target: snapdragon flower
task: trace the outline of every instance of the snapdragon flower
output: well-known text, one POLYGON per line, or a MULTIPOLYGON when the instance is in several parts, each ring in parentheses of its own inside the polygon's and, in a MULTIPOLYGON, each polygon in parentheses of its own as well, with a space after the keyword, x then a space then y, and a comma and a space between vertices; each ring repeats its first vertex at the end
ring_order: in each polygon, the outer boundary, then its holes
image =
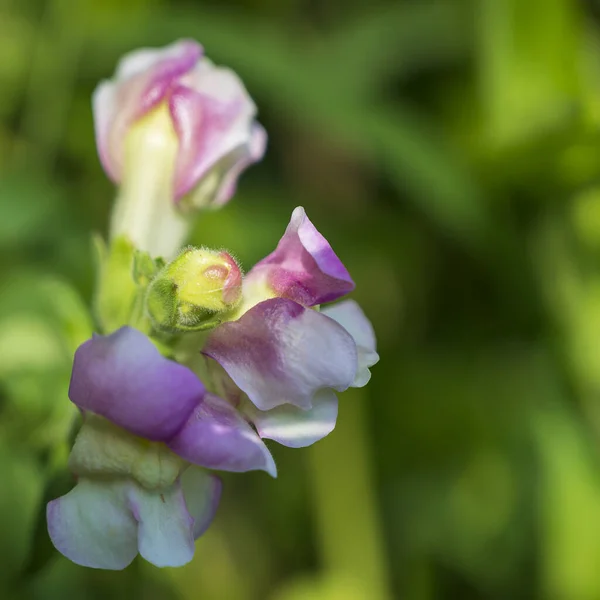
POLYGON ((126 235, 137 249, 158 256, 172 257, 184 242, 190 225, 188 213, 195 209, 221 206, 229 200, 235 191, 237 179, 246 167, 263 156, 266 143, 266 132, 255 120, 256 107, 239 78, 230 69, 217 67, 204 56, 202 47, 194 41, 183 40, 161 49, 141 49, 128 54, 119 62, 113 79, 101 83, 93 95, 93 105, 98 153, 108 175, 120 187, 111 225, 111 237, 126 235))
POLYGON ((233 440, 248 434, 247 423, 251 423, 257 445, 262 438, 271 439, 289 447, 305 447, 330 434, 335 426, 338 410, 337 391, 364 386, 370 379, 370 369, 378 360, 375 337, 371 324, 355 301, 348 299, 316 311, 316 303, 340 299, 355 287, 346 268, 300 207, 294 211, 289 225, 276 250, 250 270, 242 283, 242 302, 225 320, 208 334, 201 349, 205 361, 194 363, 209 391, 201 411, 212 411, 212 419, 193 417, 171 448, 189 460, 212 469, 233 470, 263 469, 275 476, 274 466, 264 442, 260 442, 261 451, 248 456, 233 440), (210 452, 215 428, 219 431, 219 456, 210 452))
MULTIPOLYGON (((221 489, 218 479, 201 468, 238 472, 262 470, 276 477, 276 464, 263 439, 270 439, 290 447, 306 447, 327 435, 335 426, 338 409, 337 391, 365 385, 378 358, 372 327, 357 303, 348 299, 319 310, 316 304, 339 299, 355 287, 344 265, 299 207, 276 250, 252 269, 240 284, 237 263, 221 252, 187 250, 158 276, 156 281, 180 282, 164 288, 173 295, 173 307, 200 301, 224 309, 210 331, 183 337, 181 348, 176 342, 173 354, 183 365, 163 357, 147 336, 128 326, 108 336, 96 336, 79 347, 75 357, 69 397, 84 413, 84 424, 78 435, 68 464, 79 480, 73 491, 49 504, 47 513, 50 536, 57 549, 76 563, 92 567, 115 569, 124 568, 138 553, 157 566, 178 566, 192 559, 195 539, 206 529, 214 514, 221 489), (220 282, 207 294, 207 270, 220 282), (212 257, 218 269, 205 264, 212 257)), ((179 312, 167 313, 167 331, 173 331, 179 312)))
POLYGON ((47 518, 49 534, 56 548, 74 563, 94 568, 123 569, 139 554, 157 566, 179 566, 190 561, 194 552, 194 540, 205 531, 213 517, 219 500, 221 485, 219 478, 194 467, 170 450, 166 444, 177 437, 189 417, 204 401, 205 389, 201 381, 186 367, 163 357, 151 341, 142 333, 130 327, 124 327, 109 336, 95 336, 80 346, 75 354, 69 397, 83 412, 84 420, 69 458, 69 466, 77 478, 77 484, 68 494, 47 504, 47 518))

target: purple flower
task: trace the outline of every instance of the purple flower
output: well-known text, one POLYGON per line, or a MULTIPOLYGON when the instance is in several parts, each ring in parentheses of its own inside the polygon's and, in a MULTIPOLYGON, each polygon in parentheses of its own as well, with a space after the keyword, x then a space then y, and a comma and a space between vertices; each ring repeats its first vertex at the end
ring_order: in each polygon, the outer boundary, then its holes
POLYGON ((178 436, 205 399, 205 388, 195 374, 186 367, 164 358, 144 334, 128 326, 108 336, 96 336, 80 346, 75 355, 69 398, 84 412, 84 423, 76 439, 68 464, 78 478, 76 487, 66 495, 48 504, 47 517, 50 536, 57 549, 75 563, 93 568, 120 569, 128 565, 138 553, 157 566, 179 566, 192 559, 194 548, 193 541, 206 529, 215 513, 221 490, 220 481, 214 476, 194 467, 168 449, 167 444, 178 436))
POLYGON ((313 306, 333 301, 351 292, 356 287, 348 272, 327 241, 312 224, 301 206, 294 210, 289 224, 275 251, 259 262, 248 274, 246 281, 247 289, 265 284, 275 296, 290 299, 305 306, 313 306))
POLYGON ((307 218, 302 208, 297 208, 286 231, 275 252, 257 264, 244 280, 242 306, 230 321, 220 325, 210 333, 202 350, 205 358, 201 376, 210 391, 205 402, 168 446, 187 460, 210 468, 237 471, 263 468, 275 476, 274 462, 260 438, 272 439, 291 448, 307 446, 326 436, 335 426, 339 404, 335 392, 365 385, 370 377, 369 368, 378 361, 374 331, 356 301, 346 300, 318 311, 310 307, 318 303, 339 298, 355 287, 349 274, 328 243, 307 218), (216 436, 220 442, 217 446, 213 441, 216 436))
MULTIPOLYGON (((337 391, 365 385, 370 377, 369 368, 378 361, 372 327, 358 305, 350 299, 319 310, 316 304, 343 296, 355 286, 336 254, 299 207, 294 212, 292 220, 275 252, 258 264, 242 283, 241 305, 221 317, 230 319, 210 331, 199 355, 195 337, 183 338, 181 348, 175 346, 175 355, 189 367, 163 358, 147 336, 127 326, 109 336, 95 336, 76 351, 69 397, 84 412, 84 424, 77 437, 68 464, 79 480, 72 492, 48 504, 48 529, 57 549, 78 564, 99 568, 120 569, 130 563, 138 552, 159 567, 186 564, 193 556, 193 540, 205 530, 214 514, 220 493, 220 481, 197 467, 237 472, 263 470, 276 477, 276 464, 263 439, 271 439, 289 447, 306 447, 334 430, 338 409, 337 391)), ((186 269, 181 287, 192 286, 184 294, 200 294, 186 269)), ((237 297, 240 287, 236 274, 235 285, 237 297)), ((219 271, 219 281, 229 274, 219 271)))
MULTIPOLYGON (((182 40, 164 48, 136 50, 125 56, 118 65, 113 79, 101 83, 94 93, 93 104, 98 152, 104 168, 113 181, 120 183, 127 167, 125 140, 132 125, 163 106, 168 111, 169 119, 165 126, 176 134, 178 143, 172 187, 172 196, 175 202, 192 193, 192 203, 203 206, 226 203, 234 193, 237 178, 245 167, 261 158, 265 150, 266 136, 264 129, 255 121, 256 107, 237 75, 228 69, 214 66, 203 54, 202 46, 191 40, 182 40)), ((151 137, 162 136, 162 131, 149 132, 151 137)))
POLYGON ((116 425, 136 435, 152 441, 165 442, 177 432, 197 405, 202 402, 205 392, 204 386, 194 373, 184 366, 163 358, 158 350, 143 333, 129 327, 124 327, 109 336, 95 336, 81 345, 75 354, 69 393, 70 400, 81 409, 105 417, 116 425))
POLYGON ((259 303, 237 320, 220 325, 211 334, 203 351, 221 365, 236 384, 261 411, 288 404, 306 410, 311 409, 313 396, 319 389, 328 388, 343 391, 353 383, 357 370, 357 350, 354 340, 347 330, 334 320, 316 311, 284 298, 274 298, 259 303))
MULTIPOLYGON (((326 436, 334 429, 338 411, 338 401, 335 392, 366 385, 370 378, 369 368, 380 360, 375 348, 375 337, 370 323, 355 301, 347 300, 319 312, 301 306, 287 299, 271 299, 259 303, 237 320, 217 327, 210 335, 204 349, 211 381, 222 397, 229 400, 229 411, 243 416, 244 420, 252 424, 258 438, 271 439, 283 445, 296 448, 310 445, 326 436)), ((222 464, 206 461, 201 448, 188 455, 182 444, 187 441, 188 424, 169 445, 174 451, 197 464, 217 469, 231 470, 222 464)), ((239 436, 239 431, 232 426, 229 434, 239 436)), ((257 461, 251 468, 262 468, 257 461)))

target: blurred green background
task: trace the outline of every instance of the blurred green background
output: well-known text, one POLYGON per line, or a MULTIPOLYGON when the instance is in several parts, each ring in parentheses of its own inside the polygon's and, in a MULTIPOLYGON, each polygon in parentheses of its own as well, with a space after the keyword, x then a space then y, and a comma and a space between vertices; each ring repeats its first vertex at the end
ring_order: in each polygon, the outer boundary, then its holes
POLYGON ((600 5, 563 0, 0 0, 0 597, 22 599, 339 600, 600 599, 600 5), (44 503, 69 489, 73 482, 65 468, 73 411, 66 395, 72 352, 92 331, 87 314, 94 282, 90 233, 105 231, 114 190, 96 157, 90 96, 98 81, 111 75, 120 55, 137 47, 163 45, 183 36, 198 39, 215 62, 235 68, 255 99, 271 139, 266 159, 243 176, 236 199, 222 211, 201 217, 192 241, 233 250, 246 268, 273 249, 296 205, 302 205, 345 262, 357 283, 355 296, 375 324, 381 357, 368 388, 342 394, 338 427, 330 437, 307 450, 293 450, 271 444, 281 475, 274 481, 263 473, 225 475, 223 502, 211 530, 198 542, 194 563, 177 570, 158 570, 140 560, 119 574, 75 567, 52 550, 45 528, 44 503))

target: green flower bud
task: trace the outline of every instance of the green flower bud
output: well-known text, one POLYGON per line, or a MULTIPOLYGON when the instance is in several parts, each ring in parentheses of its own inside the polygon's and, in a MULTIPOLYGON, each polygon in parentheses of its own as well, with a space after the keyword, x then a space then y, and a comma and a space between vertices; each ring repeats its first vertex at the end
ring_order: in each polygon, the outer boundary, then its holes
POLYGON ((204 330, 215 326, 220 322, 219 315, 235 309, 241 301, 242 291, 242 276, 240 268, 235 261, 227 252, 210 250, 203 248, 188 248, 164 268, 150 284, 146 297, 146 309, 156 329, 172 332, 204 330))

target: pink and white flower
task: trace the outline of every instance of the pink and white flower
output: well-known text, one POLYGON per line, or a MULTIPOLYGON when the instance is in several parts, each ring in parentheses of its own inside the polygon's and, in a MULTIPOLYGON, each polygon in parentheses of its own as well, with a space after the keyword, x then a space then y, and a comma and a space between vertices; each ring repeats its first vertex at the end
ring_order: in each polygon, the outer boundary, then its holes
POLYGON ((202 47, 194 41, 183 40, 161 49, 139 49, 124 57, 118 65, 113 79, 100 84, 94 94, 93 103, 98 150, 102 164, 113 181, 119 183, 125 172, 125 141, 129 128, 138 120, 163 104, 167 109, 179 142, 172 188, 173 201, 178 202, 214 171, 218 176, 211 194, 200 199, 201 204, 222 204, 233 196, 237 176, 247 165, 260 159, 265 151, 266 137, 264 129, 255 121, 256 107, 237 75, 229 69, 215 66, 204 56, 202 47))
POLYGON ((181 214, 196 208, 222 206, 235 192, 237 180, 246 167, 262 158, 266 144, 266 132, 256 121, 256 107, 238 76, 230 69, 216 66, 204 56, 202 47, 194 41, 182 40, 164 48, 136 50, 120 60, 113 79, 101 82, 92 98, 98 151, 104 170, 121 189, 111 227, 111 235, 126 234, 138 249, 171 257, 183 242, 187 230, 181 214))

